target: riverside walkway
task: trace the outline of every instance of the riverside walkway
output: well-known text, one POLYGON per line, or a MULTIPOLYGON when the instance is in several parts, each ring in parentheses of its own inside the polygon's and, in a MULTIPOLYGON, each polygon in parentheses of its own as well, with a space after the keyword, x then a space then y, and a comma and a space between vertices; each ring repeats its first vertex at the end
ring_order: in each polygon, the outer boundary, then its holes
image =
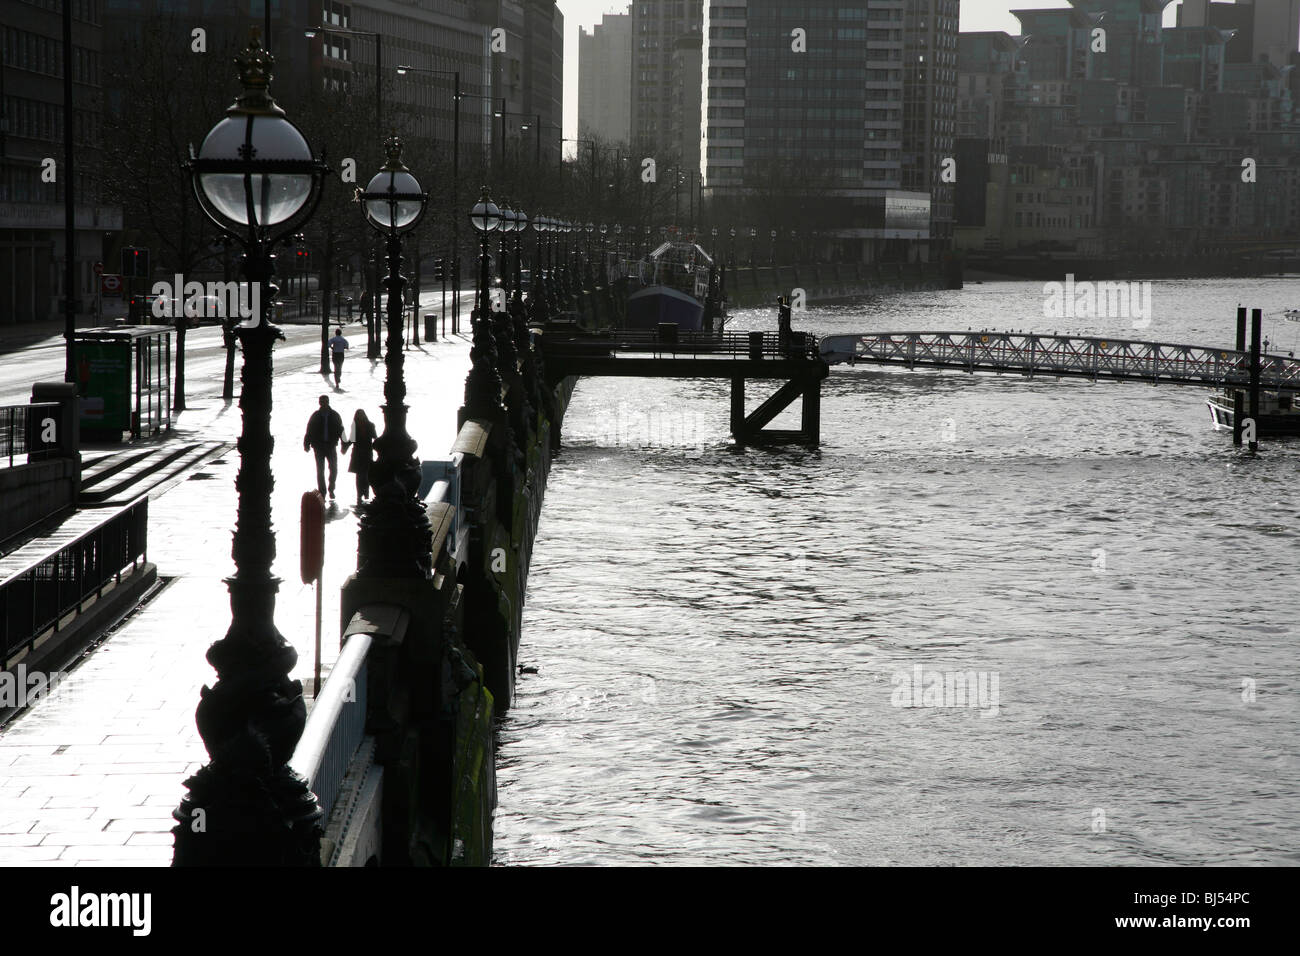
MULTIPOLYGON (((217 675, 203 656, 230 623, 229 595, 222 579, 234 570, 229 551, 237 504, 234 481, 240 458, 232 449, 150 500, 149 553, 164 587, 129 616, 59 682, 57 690, 0 728, 0 866, 168 866, 172 857, 171 813, 186 792, 181 783, 208 760, 193 718, 203 684, 213 685, 217 675)), ((275 620, 299 656, 292 678, 303 680, 309 705, 314 656, 315 599, 312 588, 299 583, 298 527, 300 494, 315 487, 314 459, 302 450, 303 426, 323 392, 349 424, 355 408, 363 407, 381 430, 385 363, 365 359, 364 330, 355 322, 344 329, 352 344, 339 391, 321 375, 313 344, 276 353, 272 429, 275 437, 273 515, 278 545, 274 572, 281 580, 275 620)), ((466 333, 413 347, 406 352, 409 428, 423 459, 446 455, 456 436, 456 416, 469 366, 468 324, 466 333)), ((341 453, 336 505, 326 512, 322 672, 327 675, 339 652, 340 586, 357 565, 357 526, 354 483, 341 453)), ((175 422, 173 440, 236 441, 241 423, 238 403, 221 401, 218 362, 209 373, 188 376, 191 401, 175 422)), ((12 352, 5 361, 20 362, 22 352, 12 352)))

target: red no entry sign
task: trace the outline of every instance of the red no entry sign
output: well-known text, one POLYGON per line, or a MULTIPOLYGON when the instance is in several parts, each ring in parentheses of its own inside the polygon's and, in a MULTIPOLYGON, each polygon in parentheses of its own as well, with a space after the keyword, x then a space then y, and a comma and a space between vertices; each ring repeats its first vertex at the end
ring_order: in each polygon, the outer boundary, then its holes
POLYGON ((97 276, 103 274, 103 262, 96 262, 94 265, 94 271, 97 276))

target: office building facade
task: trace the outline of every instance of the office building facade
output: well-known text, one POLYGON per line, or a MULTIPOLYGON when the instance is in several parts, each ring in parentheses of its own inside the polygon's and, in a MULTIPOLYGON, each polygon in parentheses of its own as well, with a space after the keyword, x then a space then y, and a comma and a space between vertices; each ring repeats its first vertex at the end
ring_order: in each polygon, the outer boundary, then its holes
POLYGON ((802 8, 770 0, 753 0, 743 5, 709 4, 705 24, 705 153, 702 160, 706 198, 725 204, 729 198, 783 191, 801 196, 793 205, 827 244, 822 254, 861 261, 903 257, 924 257, 943 247, 951 233, 952 195, 941 181, 944 161, 954 155, 957 114, 957 3, 953 0, 896 0, 802 8))
MULTIPOLYGON (((62 2, 58 0, 13 0, 0 7, 0 255, 0 326, 62 317, 66 257, 64 187, 69 177, 64 164, 64 56, 62 40, 62 2)), ((87 324, 97 279, 93 265, 104 257, 105 240, 122 230, 122 210, 102 203, 97 172, 102 147, 104 25, 98 0, 72 0, 73 145, 75 169, 72 174, 75 223, 73 249, 76 285, 72 290, 81 324, 87 324)))

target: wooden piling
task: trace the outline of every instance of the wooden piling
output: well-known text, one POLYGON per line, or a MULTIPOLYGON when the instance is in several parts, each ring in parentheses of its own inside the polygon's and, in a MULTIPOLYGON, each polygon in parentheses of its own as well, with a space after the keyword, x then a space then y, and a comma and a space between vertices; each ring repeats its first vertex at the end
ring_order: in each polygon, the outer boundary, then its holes
POLYGON ((739 440, 743 438, 745 415, 745 376, 735 376, 732 378, 731 397, 730 428, 732 435, 739 440))
POLYGON ((820 402, 821 380, 817 379, 809 383, 802 396, 801 423, 805 443, 813 447, 820 445, 820 402))
MULTIPOLYGON (((1233 402, 1233 441, 1234 447, 1240 447, 1242 443, 1243 420, 1244 416, 1243 393, 1240 388, 1232 388, 1233 402)), ((1238 353, 1244 353, 1246 349, 1246 321, 1247 311, 1245 307, 1239 306, 1237 310, 1236 325, 1236 341, 1235 348, 1238 353)))
POLYGON ((1262 310, 1257 308, 1251 310, 1250 374, 1250 385, 1249 400, 1250 418, 1254 425, 1256 439, 1248 442, 1248 449, 1253 454, 1257 452, 1260 408, 1260 382, 1261 372, 1260 355, 1262 320, 1262 310))

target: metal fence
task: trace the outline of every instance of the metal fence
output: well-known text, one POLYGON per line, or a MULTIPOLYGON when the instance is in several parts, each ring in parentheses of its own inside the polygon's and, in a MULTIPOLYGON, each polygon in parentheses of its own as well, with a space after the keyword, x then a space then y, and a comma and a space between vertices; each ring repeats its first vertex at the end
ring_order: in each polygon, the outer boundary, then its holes
POLYGON ((59 403, 35 403, 0 407, 0 459, 7 460, 9 466, 13 467, 15 457, 27 455, 29 461, 39 460, 49 454, 38 436, 41 422, 52 415, 57 421, 61 411, 59 403))
POLYGON ((16 570, 6 572, 0 587, 0 665, 6 664, 12 654, 32 646, 36 638, 51 628, 58 629, 61 619, 73 611, 80 612, 89 598, 100 595, 107 584, 120 582, 123 570, 130 566, 128 573, 147 560, 148 498, 142 498, 116 511, 102 523, 54 551, 16 570))
POLYGON ((717 333, 677 330, 615 330, 605 335, 584 335, 576 337, 544 336, 543 343, 546 356, 593 355, 608 353, 631 353, 642 352, 679 357, 715 356, 737 358, 765 358, 816 361, 820 358, 818 340, 804 331, 792 332, 788 340, 783 343, 778 332, 739 332, 717 333))

